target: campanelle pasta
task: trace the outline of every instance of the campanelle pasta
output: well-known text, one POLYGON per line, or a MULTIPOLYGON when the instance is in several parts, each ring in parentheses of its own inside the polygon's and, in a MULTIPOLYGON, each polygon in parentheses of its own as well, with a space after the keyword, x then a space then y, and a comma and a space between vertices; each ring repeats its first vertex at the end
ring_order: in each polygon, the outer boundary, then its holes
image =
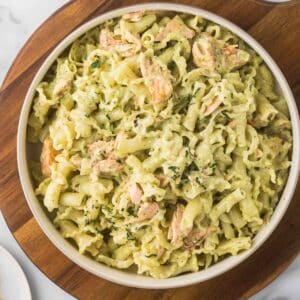
POLYGON ((36 184, 36 193, 48 210, 55 225, 64 238, 71 240, 77 245, 79 252, 107 265, 159 278, 165 278, 206 268, 229 255, 233 255, 250 248, 254 237, 264 224, 269 221, 286 181, 290 164, 289 157, 292 139, 288 110, 285 100, 276 93, 273 77, 261 58, 242 41, 229 31, 200 17, 183 14, 144 11, 124 15, 120 18, 110 20, 88 32, 73 43, 57 60, 37 88, 28 128, 28 142, 42 143, 41 162, 31 162, 32 175, 36 184))

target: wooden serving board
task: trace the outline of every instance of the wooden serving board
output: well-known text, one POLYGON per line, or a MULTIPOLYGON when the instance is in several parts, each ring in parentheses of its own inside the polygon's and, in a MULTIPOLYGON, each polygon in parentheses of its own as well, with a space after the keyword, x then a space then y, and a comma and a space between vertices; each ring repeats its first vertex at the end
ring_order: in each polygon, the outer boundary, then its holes
MULTIPOLYGON (((48 239, 37 224, 30 211, 25 200, 18 177, 16 157, 16 139, 18 119, 23 101, 27 90, 35 74, 47 55, 59 41, 84 22, 108 10, 121 6, 143 2, 136 0, 119 1, 105 0, 76 0, 68 3, 51 16, 32 36, 27 42, 15 60, 8 73, 0 92, 0 207, 11 231, 20 245, 28 256, 50 279, 72 295, 81 299, 174 299, 203 299, 207 300, 222 299, 246 299, 267 285, 283 271, 294 259, 299 254, 300 246, 300 186, 299 182, 294 198, 291 203, 286 214, 278 227, 272 235, 259 250, 239 266, 220 276, 200 284, 178 289, 160 290, 146 290, 126 287, 114 284, 99 278, 85 271, 66 258, 48 239)), ((232 21, 247 31, 263 45, 279 65, 286 77, 293 91, 299 108, 300 104, 300 1, 295 1, 282 5, 274 5, 252 0, 182 0, 177 2, 197 6, 218 14, 232 21)))

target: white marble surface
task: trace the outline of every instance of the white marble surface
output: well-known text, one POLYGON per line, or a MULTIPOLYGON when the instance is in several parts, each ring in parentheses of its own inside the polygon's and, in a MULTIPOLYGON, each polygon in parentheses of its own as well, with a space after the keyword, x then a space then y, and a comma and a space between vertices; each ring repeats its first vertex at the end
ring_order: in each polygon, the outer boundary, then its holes
MULTIPOLYGON (((36 28, 50 15, 59 7, 66 3, 66 0, 0 0, 0 75, 0 84, 2 81, 7 71, 15 56, 25 42, 36 28)), ((59 299, 70 300, 74 298, 67 294, 57 286, 47 279, 45 275, 38 270, 23 252, 10 233, 0 212, 0 244, 12 253, 21 265, 28 279, 32 291, 33 299, 46 300, 59 299)), ((300 300, 300 256, 284 273, 271 284, 258 294, 251 298, 251 300, 300 300)), ((259 269, 264 266, 258 266, 259 269)), ((2 299, 6 300, 12 299, 2 299)))

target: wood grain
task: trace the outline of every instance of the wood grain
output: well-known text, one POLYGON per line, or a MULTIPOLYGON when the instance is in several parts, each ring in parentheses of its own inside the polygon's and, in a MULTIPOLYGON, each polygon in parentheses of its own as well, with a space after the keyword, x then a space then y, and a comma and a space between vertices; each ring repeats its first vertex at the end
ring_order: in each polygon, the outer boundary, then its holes
MULTIPOLYGON (((31 37, 20 52, 8 73, 0 92, 0 124, 1 128, 0 143, 0 206, 9 227, 20 245, 34 263, 52 280, 68 292, 80 299, 110 299, 114 300, 133 299, 166 299, 179 300, 206 299, 210 300, 219 299, 246 299, 267 285, 287 267, 299 253, 300 247, 300 207, 299 203, 300 191, 299 183, 294 197, 285 216, 276 230, 263 246, 253 255, 242 264, 230 271, 216 278, 203 283, 179 289, 159 290, 146 290, 123 287, 98 278, 83 270, 68 259, 49 241, 35 221, 26 203, 18 178, 16 156, 16 138, 18 118, 26 92, 35 74, 49 52, 67 35, 82 23, 110 9, 122 6, 142 2, 138 0, 107 1, 103 0, 76 0, 70 2, 59 10, 47 20, 31 37)), ((189 0, 171 2, 188 4, 200 7, 218 14, 230 20, 246 30, 264 46, 277 62, 283 71, 293 90, 299 108, 300 105, 300 42, 300 3, 296 1, 284 5, 276 6, 252 0, 189 0)))

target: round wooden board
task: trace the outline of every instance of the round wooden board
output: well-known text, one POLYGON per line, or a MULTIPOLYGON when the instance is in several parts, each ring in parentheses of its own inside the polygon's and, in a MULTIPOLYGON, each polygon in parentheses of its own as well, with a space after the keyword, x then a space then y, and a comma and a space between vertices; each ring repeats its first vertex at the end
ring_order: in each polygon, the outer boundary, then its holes
MULTIPOLYGON (((102 0, 76 0, 70 2, 60 9, 45 22, 31 37, 20 52, 8 73, 0 92, 0 124, 1 128, 0 145, 0 206, 9 227, 18 242, 31 260, 53 281, 69 293, 81 299, 210 299, 246 299, 267 285, 283 271, 294 259, 298 255, 300 248, 300 208, 299 201, 300 187, 299 183, 293 199, 285 216, 278 227, 272 235, 258 251, 243 263, 225 274, 200 284, 178 289, 160 290, 147 290, 130 288, 114 284, 96 277, 80 268, 63 255, 48 239, 37 224, 28 207, 23 194, 18 177, 16 157, 16 137, 18 120, 22 104, 27 90, 39 67, 47 55, 59 41, 81 24, 95 16, 113 8, 141 2, 137 0, 108 1, 102 0)), ((288 4, 274 6, 259 1, 243 0, 183 0, 179 2, 200 7, 218 14, 234 22, 247 31, 262 44, 277 62, 288 80, 296 99, 299 108, 300 105, 300 17, 300 2, 294 0, 288 4)))

